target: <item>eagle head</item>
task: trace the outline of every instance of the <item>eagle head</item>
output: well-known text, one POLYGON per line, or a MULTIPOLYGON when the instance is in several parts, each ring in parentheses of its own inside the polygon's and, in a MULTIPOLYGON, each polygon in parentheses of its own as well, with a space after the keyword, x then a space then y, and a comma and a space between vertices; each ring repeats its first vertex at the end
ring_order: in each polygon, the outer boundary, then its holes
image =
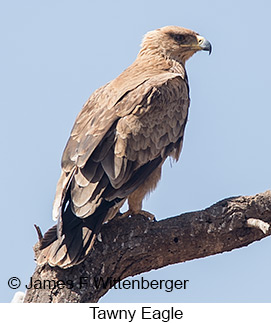
POLYGON ((174 26, 167 26, 147 33, 144 37, 141 46, 140 56, 141 55, 147 54, 154 55, 160 54, 167 58, 175 60, 184 64, 194 53, 201 50, 208 51, 210 55, 212 47, 209 41, 204 38, 197 33, 191 30, 182 27, 174 26))

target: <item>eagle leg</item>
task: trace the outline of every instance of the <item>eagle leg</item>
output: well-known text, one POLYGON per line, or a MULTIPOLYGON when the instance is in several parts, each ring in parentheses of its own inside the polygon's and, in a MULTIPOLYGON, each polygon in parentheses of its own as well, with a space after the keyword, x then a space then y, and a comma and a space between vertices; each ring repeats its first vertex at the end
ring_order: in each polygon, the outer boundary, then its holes
POLYGON ((155 216, 151 213, 142 209, 142 202, 145 196, 153 190, 154 190, 161 176, 161 170, 162 164, 160 164, 145 180, 139 187, 128 196, 128 204, 129 208, 126 212, 121 215, 120 214, 120 218, 124 218, 129 216, 140 215, 144 216, 145 217, 151 221, 156 221, 155 216))
POLYGON ((131 216, 141 215, 145 217, 150 220, 150 221, 155 222, 157 221, 155 217, 155 215, 153 215, 153 214, 149 212, 144 210, 140 210, 135 212, 136 211, 131 211, 129 208, 129 210, 119 215, 119 219, 121 219, 131 216))

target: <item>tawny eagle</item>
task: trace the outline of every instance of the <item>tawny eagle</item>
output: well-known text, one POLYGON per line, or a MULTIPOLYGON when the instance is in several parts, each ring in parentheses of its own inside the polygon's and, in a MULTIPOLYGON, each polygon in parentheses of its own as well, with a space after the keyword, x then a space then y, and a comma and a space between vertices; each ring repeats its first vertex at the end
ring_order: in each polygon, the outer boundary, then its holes
POLYGON ((151 217, 150 213, 142 210, 142 201, 147 193, 154 189, 161 176, 161 168, 168 156, 178 160, 182 147, 189 106, 189 89, 185 63, 197 51, 203 50, 211 52, 211 44, 196 32, 178 26, 167 26, 147 33, 143 39, 140 51, 134 63, 115 79, 95 91, 90 97, 77 117, 62 157, 62 173, 58 182, 53 208, 53 218, 59 222, 46 232, 40 243, 40 254, 37 260, 38 264, 48 263, 52 266, 67 268, 82 262, 91 249, 102 225, 114 217, 128 198, 129 209, 126 214, 143 214, 151 217))

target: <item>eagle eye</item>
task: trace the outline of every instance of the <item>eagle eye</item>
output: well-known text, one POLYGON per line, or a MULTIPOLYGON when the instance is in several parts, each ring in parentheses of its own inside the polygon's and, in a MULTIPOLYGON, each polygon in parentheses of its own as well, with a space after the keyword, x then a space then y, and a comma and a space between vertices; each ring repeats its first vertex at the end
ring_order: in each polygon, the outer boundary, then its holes
POLYGON ((173 34, 172 36, 174 40, 178 42, 182 42, 184 39, 185 38, 184 35, 178 34, 173 34))

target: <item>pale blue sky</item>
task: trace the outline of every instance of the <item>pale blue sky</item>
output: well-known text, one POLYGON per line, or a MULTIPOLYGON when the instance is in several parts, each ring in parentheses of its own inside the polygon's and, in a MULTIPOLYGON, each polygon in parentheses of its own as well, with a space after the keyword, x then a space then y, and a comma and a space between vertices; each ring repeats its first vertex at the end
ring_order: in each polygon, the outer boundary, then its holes
MULTIPOLYGON (((270 139, 271 135, 270 82, 271 75, 270 58, 270 1, 192 1, 152 1, 62 1, 11 1, 0 3, 0 20, 1 48, 0 55, 1 117, 2 123, 0 131, 2 157, 0 194, 2 223, 0 230, 1 258, 0 302, 9 302, 15 292, 7 287, 8 277, 16 276, 21 279, 22 285, 27 284, 35 267, 32 248, 37 239, 33 224, 41 225, 43 232, 53 225, 51 210, 56 185, 60 172, 60 158, 75 118, 85 101, 94 90, 120 74, 136 57, 142 37, 147 31, 167 25, 178 25, 193 29, 208 39, 214 45, 211 57, 204 53, 197 53, 187 64, 192 99, 184 146, 180 161, 172 166, 168 162, 164 167, 162 179, 157 189, 145 203, 145 208, 161 219, 184 212, 202 209, 221 199, 236 195, 250 195, 270 189, 271 167, 270 139)), ((144 274, 145 279, 190 279, 188 290, 169 293, 162 291, 111 291, 100 301, 105 302, 224 302, 270 302, 271 239, 267 238, 240 250, 172 266, 144 274)))

